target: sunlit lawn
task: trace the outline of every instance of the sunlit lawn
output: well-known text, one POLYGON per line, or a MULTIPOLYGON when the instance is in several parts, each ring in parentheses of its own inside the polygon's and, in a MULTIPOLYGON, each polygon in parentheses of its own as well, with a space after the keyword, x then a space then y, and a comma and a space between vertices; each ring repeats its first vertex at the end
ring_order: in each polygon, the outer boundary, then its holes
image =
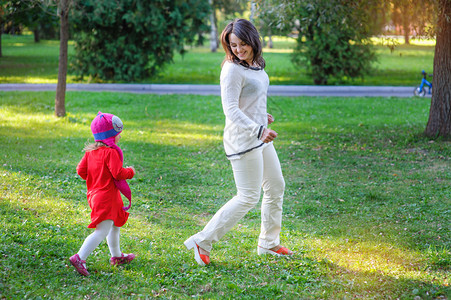
MULTIPOLYGON (((59 41, 43 41, 38 44, 34 43, 31 35, 21 36, 2 35, 2 41, 3 53, 4 57, 0 58, 0 83, 57 83, 59 41)), ((347 81, 346 84, 355 85, 391 85, 416 86, 421 80, 421 70, 432 73, 434 50, 434 45, 430 43, 423 43, 413 40, 411 45, 407 46, 400 44, 392 53, 388 47, 382 45, 383 41, 374 38, 375 48, 378 60, 373 63, 374 71, 363 79, 359 79, 347 81)), ((220 49, 215 53, 211 53, 208 45, 201 47, 187 47, 187 53, 183 56, 176 54, 174 58, 174 63, 170 64, 156 77, 142 80, 143 83, 175 83, 198 84, 218 84, 221 63, 224 57, 224 52, 220 49)), ((278 85, 288 84, 305 85, 314 84, 305 67, 300 68, 293 65, 291 61, 291 53, 295 43, 295 39, 285 38, 274 38, 274 49, 264 48, 264 56, 267 62, 266 70, 270 78, 271 84, 278 85)), ((79 82, 69 71, 68 82, 79 82)), ((69 55, 73 55, 73 47, 72 42, 69 46, 69 55)), ((330 80, 329 84, 337 84, 337 81, 330 80)), ((86 76, 82 82, 89 82, 86 76)))
POLYGON ((209 298, 252 299, 350 299, 444 299, 449 295, 450 247, 450 195, 451 175, 449 168, 451 153, 449 141, 426 139, 422 134, 427 120, 429 100, 409 98, 270 98, 269 110, 276 118, 273 128, 280 134, 276 143, 286 181, 282 243, 297 252, 291 260, 256 256, 256 245, 260 223, 259 208, 254 209, 229 233, 215 245, 211 255, 212 265, 206 268, 198 267, 182 243, 184 239, 202 228, 217 209, 235 193, 231 168, 223 153, 221 133, 224 121, 219 97, 185 95, 173 96, 69 92, 67 96, 67 117, 58 119, 53 116, 54 92, 0 92, 1 197, 0 202, 0 298, 13 299, 36 298, 134 298, 159 297, 167 299, 209 298), (134 195, 130 220, 123 229, 121 239, 122 251, 138 254, 135 262, 121 269, 108 265, 108 249, 104 242, 88 259, 89 278, 80 277, 68 263, 68 258, 76 252, 88 233, 89 211, 85 196, 85 183, 76 175, 75 168, 82 155, 81 149, 87 140, 92 140, 89 125, 98 110, 114 113, 121 117, 125 125, 121 146, 125 154, 125 163, 136 167, 138 174, 130 183, 134 195))

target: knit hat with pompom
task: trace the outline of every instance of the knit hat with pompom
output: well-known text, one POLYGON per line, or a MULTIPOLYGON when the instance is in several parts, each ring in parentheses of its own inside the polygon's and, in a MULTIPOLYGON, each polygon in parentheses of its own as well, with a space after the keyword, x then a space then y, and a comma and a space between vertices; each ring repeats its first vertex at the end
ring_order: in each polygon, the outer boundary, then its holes
POLYGON ((103 113, 99 111, 97 115, 94 119, 91 124, 91 130, 93 134, 95 141, 102 142, 109 146, 115 145, 115 137, 122 132, 123 128, 123 124, 119 117, 108 113, 103 113))

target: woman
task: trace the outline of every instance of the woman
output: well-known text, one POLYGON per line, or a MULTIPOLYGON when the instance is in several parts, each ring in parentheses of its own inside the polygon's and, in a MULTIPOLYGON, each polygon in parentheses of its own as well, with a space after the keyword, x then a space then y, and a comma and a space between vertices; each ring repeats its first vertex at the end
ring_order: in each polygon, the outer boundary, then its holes
POLYGON ((266 126, 275 120, 266 110, 269 79, 264 69, 265 61, 262 56, 262 48, 259 33, 250 21, 242 19, 237 19, 226 26, 221 35, 221 41, 226 54, 222 67, 220 80, 222 104, 226 120, 223 139, 226 155, 231 163, 238 193, 218 211, 202 231, 192 236, 183 243, 189 249, 194 249, 195 258, 199 265, 208 265, 210 261, 210 252, 213 244, 221 238, 251 209, 259 202, 262 187, 264 192, 261 211, 262 222, 260 235, 257 249, 259 255, 270 254, 279 256, 292 255, 293 252, 280 245, 279 236, 281 228, 282 208, 284 189, 285 185, 278 157, 274 148, 272 141, 277 137, 277 133, 266 126))

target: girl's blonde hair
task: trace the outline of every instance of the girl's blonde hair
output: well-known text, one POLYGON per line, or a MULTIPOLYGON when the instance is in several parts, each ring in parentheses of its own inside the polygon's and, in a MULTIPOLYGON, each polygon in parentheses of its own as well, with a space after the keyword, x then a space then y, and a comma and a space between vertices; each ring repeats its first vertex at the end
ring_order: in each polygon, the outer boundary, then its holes
POLYGON ((98 142, 92 143, 87 143, 83 149, 84 153, 85 152, 96 150, 102 147, 108 147, 107 145, 102 142, 96 141, 98 142))

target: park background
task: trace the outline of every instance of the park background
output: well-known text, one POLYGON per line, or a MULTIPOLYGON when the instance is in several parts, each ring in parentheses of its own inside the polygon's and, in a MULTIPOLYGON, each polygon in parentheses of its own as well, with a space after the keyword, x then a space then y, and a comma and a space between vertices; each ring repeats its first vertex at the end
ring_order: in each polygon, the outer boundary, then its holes
MULTIPOLYGON (((54 112, 55 92, 0 92, 1 197, 0 260, 0 297, 8 299, 41 298, 132 299, 148 298, 177 299, 191 298, 296 299, 445 299, 449 296, 450 244, 450 147, 447 138, 431 138, 424 135, 431 99, 427 97, 396 98, 304 97, 269 97, 268 106, 276 121, 271 128, 280 133, 276 144, 286 182, 282 244, 297 252, 293 258, 260 257, 255 253, 260 224, 259 205, 254 209, 228 234, 213 247, 211 267, 199 267, 182 243, 186 238, 203 227, 220 206, 235 194, 232 171, 222 149, 223 116, 220 96, 164 95, 95 92, 66 92, 66 116, 57 118, 54 112), (108 248, 104 242, 88 259, 89 278, 80 277, 70 266, 68 259, 91 231, 86 228, 89 218, 85 183, 76 175, 75 167, 83 154, 80 149, 92 138, 89 125, 98 110, 117 114, 124 122, 125 128, 121 142, 126 164, 135 166, 138 175, 130 182, 134 197, 129 222, 122 228, 121 250, 137 254, 136 261, 124 267, 111 267, 108 263, 108 248)), ((416 87, 421 80, 421 69, 432 73, 435 43, 433 39, 411 37, 408 45, 400 30, 389 38, 378 35, 370 38, 376 59, 371 62, 371 72, 357 78, 331 77, 328 84, 416 87)), ((58 83, 59 40, 42 38, 36 43, 32 24, 22 21, 17 31, 2 35, 2 56, 0 60, 0 83, 58 83)), ((223 52, 220 48, 213 52, 206 32, 204 45, 183 45, 183 55, 174 50, 172 58, 157 73, 130 81, 87 76, 82 78, 69 69, 67 83, 151 83, 218 84, 223 52)), ((307 65, 294 65, 291 55, 297 44, 296 37, 276 35, 263 51, 272 85, 312 85, 313 80, 307 65)), ((252 4, 242 0, 239 14, 218 6, 218 28, 234 17, 251 17, 252 4)), ((75 41, 69 40, 69 66, 75 54, 75 41)))

